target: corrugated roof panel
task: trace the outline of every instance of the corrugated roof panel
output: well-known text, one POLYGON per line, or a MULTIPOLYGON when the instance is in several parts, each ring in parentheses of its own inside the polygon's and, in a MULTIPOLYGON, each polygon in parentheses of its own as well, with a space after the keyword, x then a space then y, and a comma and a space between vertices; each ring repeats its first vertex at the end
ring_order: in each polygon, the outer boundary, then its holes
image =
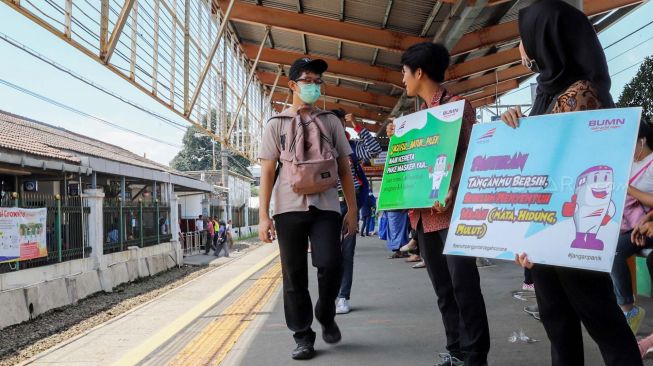
POLYGON ((379 94, 390 95, 393 88, 390 86, 386 84, 382 84, 378 83, 380 84, 370 84, 368 87, 368 91, 379 94))
POLYGON ((401 53, 397 52, 390 51, 380 50, 378 55, 376 64, 380 66, 385 66, 394 69, 399 70, 401 67, 401 53))
POLYGON ((440 8, 428 30, 426 34, 426 38, 432 39, 447 18, 448 18, 451 11, 451 4, 443 4, 440 8))
POLYGON ((371 63, 374 53, 374 49, 369 47, 364 47, 359 45, 348 43, 343 43, 342 54, 342 58, 347 60, 351 60, 356 62, 371 63))
POLYGON ((300 33, 287 31, 276 28, 272 28, 271 32, 275 47, 276 48, 284 49, 293 51, 303 53, 302 38, 300 33))
POLYGON ((338 50, 338 43, 337 41, 321 37, 307 35, 306 37, 308 49, 310 54, 322 55, 334 58, 337 58, 338 50))
POLYGON ((343 80, 345 79, 341 80, 340 86, 355 89, 361 91, 362 91, 362 86, 363 84, 356 82, 348 80, 343 80))
POLYGON ((240 38, 243 40, 251 41, 255 43, 260 43, 265 34, 265 28, 261 26, 249 23, 245 23, 233 22, 233 23, 240 38))
POLYGON ((349 22, 380 28, 382 23, 386 6, 387 5, 385 1, 373 0, 349 0, 345 2, 345 20, 349 22))
POLYGON ((295 0, 262 0, 262 5, 268 7, 297 12, 297 1, 295 0))
POLYGON ((303 9, 305 14, 313 15, 333 19, 340 19, 340 1, 308 0, 302 0, 303 9))
MULTIPOLYGON (((387 25, 387 28, 392 30, 419 35, 428 17, 437 1, 433 0, 395 0, 393 3, 387 25)), ((382 3, 384 1, 378 1, 382 3)))

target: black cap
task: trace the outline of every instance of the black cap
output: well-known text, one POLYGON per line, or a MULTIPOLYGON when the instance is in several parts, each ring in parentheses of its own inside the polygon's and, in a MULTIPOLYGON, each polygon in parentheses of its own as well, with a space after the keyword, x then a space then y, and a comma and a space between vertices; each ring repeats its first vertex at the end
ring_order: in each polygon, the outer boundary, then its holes
POLYGON ((306 71, 310 71, 320 75, 324 73, 328 68, 328 64, 324 60, 320 59, 311 59, 306 57, 295 60, 290 69, 289 76, 290 80, 294 81, 301 77, 302 72, 306 71))

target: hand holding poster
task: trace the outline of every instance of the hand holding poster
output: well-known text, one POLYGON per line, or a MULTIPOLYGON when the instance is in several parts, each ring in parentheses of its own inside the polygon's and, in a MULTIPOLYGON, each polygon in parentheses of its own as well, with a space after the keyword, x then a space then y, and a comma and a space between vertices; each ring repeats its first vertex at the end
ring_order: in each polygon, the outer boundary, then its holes
POLYGON ((396 126, 395 135, 391 138, 384 172, 381 185, 378 209, 383 210, 432 207, 436 200, 444 204, 448 191, 458 143, 464 109, 464 101, 457 101, 397 118, 394 122, 396 126))
POLYGON ((47 256, 46 233, 47 208, 33 209, 10 208, 0 207, 0 263, 24 260, 47 256))
POLYGON ((513 260, 517 253, 527 253, 531 262, 603 271, 607 272, 611 270, 618 237, 640 118, 641 108, 625 108, 549 115, 522 119, 520 127, 514 130, 501 122, 474 125, 444 253, 450 254, 513 260))

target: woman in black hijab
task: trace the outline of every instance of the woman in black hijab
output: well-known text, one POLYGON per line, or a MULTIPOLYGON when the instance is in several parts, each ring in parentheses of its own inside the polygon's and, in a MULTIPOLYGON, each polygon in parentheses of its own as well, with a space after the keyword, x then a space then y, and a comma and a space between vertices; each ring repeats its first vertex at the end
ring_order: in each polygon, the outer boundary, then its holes
MULTIPOLYGON (((536 98, 530 116, 615 107, 609 92, 611 82, 605 56, 595 31, 588 19, 581 11, 560 0, 540 0, 519 12, 519 27, 522 40, 520 47, 523 64, 538 74, 536 98)), ((540 316, 551 344, 552 364, 558 366, 584 365, 584 358, 581 322, 598 345, 606 365, 642 366, 636 340, 617 304, 610 277, 607 273, 530 263, 525 252, 515 258, 519 264, 532 270, 540 316)), ((509 109, 502 117, 505 123, 514 128, 519 127, 518 118, 522 116, 520 109, 509 109)))

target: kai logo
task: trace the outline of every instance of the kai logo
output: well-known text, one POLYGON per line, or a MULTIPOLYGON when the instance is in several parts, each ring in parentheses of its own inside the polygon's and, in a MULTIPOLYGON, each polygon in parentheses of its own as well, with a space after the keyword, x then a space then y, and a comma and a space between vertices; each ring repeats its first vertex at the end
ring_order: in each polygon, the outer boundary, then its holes
POLYGON ((594 131, 601 131, 611 129, 618 128, 625 125, 625 118, 615 118, 613 119, 590 120, 587 125, 594 131))
POLYGON ((492 128, 480 137, 477 140, 478 143, 483 143, 487 142, 493 137, 496 132, 496 128, 492 128))
POLYGON ((405 120, 400 123, 398 128, 397 130, 397 134, 399 135, 403 135, 404 131, 406 127, 407 121, 405 120))

